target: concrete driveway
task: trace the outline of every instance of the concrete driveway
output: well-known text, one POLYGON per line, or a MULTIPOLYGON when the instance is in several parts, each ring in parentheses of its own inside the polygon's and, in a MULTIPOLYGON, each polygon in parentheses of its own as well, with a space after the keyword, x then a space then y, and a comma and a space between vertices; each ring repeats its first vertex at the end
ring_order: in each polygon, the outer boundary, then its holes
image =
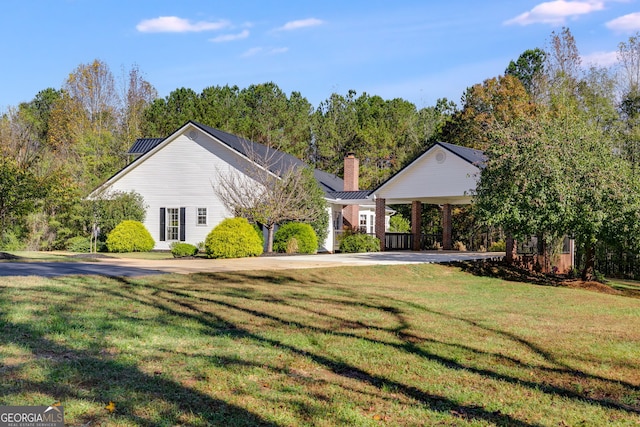
POLYGON ((401 251, 403 252, 386 252, 355 254, 332 254, 277 256, 235 259, 184 259, 148 260, 105 257, 96 261, 67 263, 61 262, 33 262, 29 263, 13 262, 0 263, 0 276, 39 276, 48 277, 72 275, 99 275, 125 277, 172 273, 185 274, 203 272, 222 272, 256 270, 278 270, 363 265, 382 265, 405 264, 438 263, 502 257, 504 252, 459 252, 455 251, 415 252, 401 251))

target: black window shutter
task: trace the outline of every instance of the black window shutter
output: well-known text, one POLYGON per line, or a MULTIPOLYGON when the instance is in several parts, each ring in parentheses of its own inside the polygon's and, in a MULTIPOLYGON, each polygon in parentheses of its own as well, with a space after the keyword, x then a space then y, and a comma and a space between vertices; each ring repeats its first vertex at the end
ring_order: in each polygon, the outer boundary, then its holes
POLYGON ((180 209, 180 223, 179 240, 184 242, 186 239, 186 210, 183 206, 180 209))
POLYGON ((165 241, 166 239, 166 212, 165 208, 160 208, 160 230, 159 235, 160 241, 165 241))

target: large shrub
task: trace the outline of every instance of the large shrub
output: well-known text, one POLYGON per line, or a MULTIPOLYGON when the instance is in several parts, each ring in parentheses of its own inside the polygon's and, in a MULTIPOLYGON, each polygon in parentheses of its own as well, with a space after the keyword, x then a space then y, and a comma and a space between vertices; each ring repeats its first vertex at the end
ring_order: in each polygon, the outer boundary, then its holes
POLYGON ((188 257, 195 256, 199 250, 197 246, 188 243, 180 242, 175 242, 170 245, 170 249, 172 254, 174 258, 188 257))
POLYGON ((87 253, 91 252, 91 241, 89 237, 80 236, 76 236, 71 238, 66 241, 66 249, 71 252, 87 253))
POLYGON ((306 254, 316 253, 318 246, 318 240, 315 232, 311 225, 304 223, 291 222, 283 225, 276 231, 274 238, 274 250, 278 252, 296 253, 308 253, 306 254), (294 238, 296 244, 292 243, 294 238))
POLYGON ((148 231, 141 222, 130 220, 125 220, 120 223, 108 234, 106 242, 107 248, 109 252, 144 252, 152 250, 155 246, 155 242, 148 231))
POLYGON ((340 243, 339 248, 341 252, 346 253, 376 252, 380 250, 380 241, 378 238, 365 234, 358 233, 356 234, 351 234, 344 236, 340 243))
POLYGON ((263 246, 261 238, 252 225, 244 218, 230 218, 224 220, 209 233, 205 241, 205 247, 208 258, 236 258, 262 255, 263 250, 263 246))
POLYGON ((123 221, 130 220, 144 222, 146 214, 146 208, 143 197, 140 194, 133 191, 129 192, 121 192, 118 191, 102 195, 98 198, 86 201, 84 208, 84 213, 88 226, 91 227, 95 221, 100 229, 100 234, 99 239, 102 240, 119 224, 123 221))

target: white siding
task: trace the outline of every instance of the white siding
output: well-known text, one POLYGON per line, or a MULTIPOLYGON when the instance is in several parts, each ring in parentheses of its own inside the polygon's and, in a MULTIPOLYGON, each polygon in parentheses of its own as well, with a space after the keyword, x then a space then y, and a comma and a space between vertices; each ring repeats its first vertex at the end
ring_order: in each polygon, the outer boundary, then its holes
POLYGON ((473 165, 449 151, 437 146, 418 159, 412 164, 384 185, 376 192, 376 196, 388 200, 392 199, 417 200, 432 199, 434 203, 450 203, 457 197, 462 202, 469 199, 470 194, 475 190, 477 180, 479 176, 479 169, 473 165), (439 152, 441 163, 437 158, 439 152), (444 152, 444 161, 441 155, 444 152))
POLYGON ((189 138, 195 128, 187 127, 183 132, 170 140, 155 153, 124 171, 110 187, 113 191, 135 191, 142 195, 147 206, 145 225, 156 242, 155 249, 169 249, 170 242, 161 242, 159 233, 160 223, 160 208, 186 208, 186 223, 185 232, 186 242, 194 244, 204 241, 210 230, 230 215, 220 201, 213 190, 219 171, 228 171, 237 165, 244 164, 244 160, 224 145, 198 130, 195 140, 189 138), (197 208, 207 208, 207 226, 197 225, 197 208))

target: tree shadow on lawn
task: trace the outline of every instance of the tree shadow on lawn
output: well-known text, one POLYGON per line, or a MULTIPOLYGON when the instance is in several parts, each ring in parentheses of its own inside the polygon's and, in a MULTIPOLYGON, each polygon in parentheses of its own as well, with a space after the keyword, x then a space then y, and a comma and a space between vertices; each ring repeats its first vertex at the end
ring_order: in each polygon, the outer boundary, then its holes
MULTIPOLYGON (((219 293, 225 300, 202 296, 203 287, 174 289, 146 284, 133 279, 117 278, 122 287, 106 286, 94 287, 80 280, 76 285, 109 298, 117 298, 152 307, 168 315, 195 321, 202 326, 207 335, 229 334, 234 338, 248 339, 258 344, 280 349, 291 354, 311 360, 336 375, 381 389, 386 388, 420 403, 431 410, 449 414, 468 420, 482 420, 500 425, 529 427, 535 425, 496 411, 491 411, 479 405, 465 405, 443 396, 428 393, 413 385, 369 372, 351 363, 318 352, 310 351, 252 331, 223 317, 218 307, 252 317, 267 319, 284 329, 291 328, 363 340, 412 354, 454 370, 473 373, 492 379, 606 407, 637 413, 638 409, 604 399, 593 398, 566 388, 504 374, 488 368, 476 367, 425 349, 420 345, 427 341, 443 345, 438 340, 428 340, 406 332, 410 326, 400 306, 412 303, 380 295, 364 297, 354 292, 349 299, 347 290, 342 290, 339 297, 326 298, 328 302, 353 309, 359 307, 386 313, 396 318, 396 325, 386 328, 359 322, 350 326, 377 329, 394 334, 401 339, 401 343, 369 338, 356 333, 320 328, 300 321, 287 319, 274 312, 242 306, 241 301, 262 301, 309 310, 318 315, 341 322, 350 321, 344 317, 297 305, 296 301, 302 302, 305 296, 298 295, 288 300, 272 297, 254 289, 230 295, 221 287, 219 293), (207 305, 207 311, 198 307, 198 303, 207 305)), ((0 387, 2 395, 17 392, 16 388, 50 394, 60 400, 88 398, 106 403, 112 399, 119 408, 115 416, 145 426, 157 425, 157 422, 136 415, 134 404, 127 396, 142 395, 148 401, 165 400, 177 407, 161 416, 171 424, 181 424, 180 413, 193 413, 213 425, 228 425, 231 418, 238 425, 274 425, 259 415, 192 389, 162 376, 149 375, 134 365, 126 364, 50 341, 28 325, 1 319, 10 334, 0 334, 0 343, 24 346, 36 357, 47 357, 52 361, 49 377, 39 381, 4 382, 0 387), (83 392, 67 384, 79 384, 90 391, 83 392), (73 378, 60 381, 60 376, 73 378)), ((547 370, 552 373, 563 373, 573 378, 584 377, 605 381, 615 381, 564 368, 535 367, 496 353, 488 353, 461 344, 443 344, 456 346, 472 354, 481 354, 530 369, 547 370)), ((463 318, 454 318, 475 327, 483 328, 529 347, 547 360, 549 355, 526 341, 505 332, 488 328, 463 318)), ((624 382, 623 386, 631 393, 640 393, 640 388, 624 382)), ((419 309, 431 312, 435 315, 455 317, 415 305, 419 309)), ((247 364, 242 360, 228 360, 230 364, 247 364)), ((289 277, 288 285, 295 286, 297 281, 289 277)), ((215 293, 216 289, 208 286, 206 292, 215 293)), ((212 286, 221 277, 211 277, 212 286)), ((242 285, 243 281, 238 280, 235 285, 242 285)))
MULTIPOLYGON (((640 387, 623 381, 585 373, 559 361, 548 351, 512 333, 485 326, 478 322, 391 298, 387 296, 376 303, 367 303, 362 301, 362 295, 353 295, 357 300, 340 300, 340 304, 359 308, 363 307, 388 313, 395 317, 397 326, 392 328, 385 328, 369 325, 361 321, 353 321, 344 317, 331 315, 305 306, 297 306, 284 299, 270 296, 262 297, 254 293, 250 296, 234 296, 252 301, 261 301, 299 308, 323 317, 338 321, 339 327, 373 329, 393 334, 402 339, 402 343, 372 339, 366 336, 350 332, 330 331, 331 335, 362 340, 375 344, 380 344, 422 357, 427 360, 436 361, 450 369, 472 372, 486 377, 564 397, 581 400, 605 407, 636 413, 640 413, 640 407, 634 407, 611 399, 607 397, 610 390, 624 388, 624 395, 640 395, 640 387), (433 339, 427 339, 405 332, 410 326, 399 308, 388 303, 407 304, 416 309, 452 320, 462 322, 473 328, 494 334, 524 347, 555 367, 550 367, 525 363, 520 360, 497 353, 483 351, 458 343, 446 343, 433 339), (505 365, 516 366, 530 374, 535 371, 533 377, 539 380, 525 379, 466 364, 421 348, 424 343, 437 344, 451 346, 473 354, 501 361, 505 365), (566 386, 577 386, 585 391, 579 392, 566 386), (603 391, 598 393, 593 390, 603 391)), ((195 297, 204 302, 232 309, 250 315, 270 320, 286 326, 318 333, 328 333, 328 330, 254 309, 247 308, 240 305, 204 297, 195 297)), ((187 292, 163 289, 163 291, 179 298, 173 302, 191 310, 198 310, 193 305, 180 302, 195 295, 187 292)), ((379 381, 398 388, 398 384, 382 380, 366 381, 380 387, 379 381)), ((324 300, 316 300, 319 304, 337 302, 333 298, 324 300)))
MULTIPOLYGON (((399 343, 370 338, 355 333, 324 329, 279 316, 273 313, 246 307, 236 303, 198 296, 199 291, 176 290, 150 285, 141 286, 152 289, 157 297, 154 301, 137 300, 141 303, 151 304, 170 314, 195 320, 214 331, 223 323, 226 329, 235 331, 238 336, 249 338, 259 343, 280 348, 313 361, 338 375, 356 380, 379 388, 386 387, 420 402, 430 409, 438 411, 461 414, 466 418, 490 421, 502 425, 526 426, 532 425, 499 412, 488 411, 481 407, 472 405, 462 405, 445 397, 427 393, 414 386, 367 372, 349 363, 324 355, 308 351, 286 343, 254 333, 208 311, 203 311, 190 301, 198 301, 210 307, 217 306, 258 318, 267 319, 283 327, 363 340, 393 348, 428 360, 437 362, 450 369, 474 373, 485 377, 554 395, 633 413, 640 413, 640 409, 600 396, 588 396, 586 392, 580 393, 564 386, 579 380, 588 380, 590 385, 623 387, 629 394, 640 394, 640 387, 628 383, 588 374, 558 363, 549 353, 527 341, 510 333, 486 327, 470 320, 422 308, 434 314, 464 322, 525 346, 548 362, 559 367, 534 366, 496 353, 485 352, 460 344, 452 344, 465 351, 500 360, 504 363, 516 365, 528 372, 534 371, 563 378, 562 384, 547 383, 542 380, 525 379, 484 368, 462 363, 454 359, 425 350, 420 345, 427 341, 437 344, 452 345, 434 340, 427 340, 404 332, 409 326, 400 309, 389 304, 390 300, 386 296, 380 300, 369 304, 362 301, 362 295, 354 295, 355 300, 341 300, 341 304, 369 308, 391 314, 397 319, 397 327, 380 329, 395 334, 403 340, 399 343), (180 307, 186 311, 178 311, 171 306, 180 307)), ((247 295, 235 295, 232 297, 254 301, 262 301, 262 296, 254 291, 247 295)), ((293 306, 290 302, 270 296, 263 296, 267 302, 288 306, 293 306)), ((332 316, 304 307, 318 315, 345 322, 349 320, 339 316, 332 316)), ((355 322, 355 326, 370 328, 377 327, 355 322)), ((116 292, 120 298, 127 296, 116 292)), ((393 301, 400 304, 406 301, 393 301)), ((329 299, 334 304, 336 299, 329 299)))
MULTIPOLYGON (((141 426, 184 425, 184 414, 191 414, 204 420, 207 425, 270 426, 277 425, 245 409, 210 396, 161 376, 147 374, 134 365, 116 361, 104 356, 104 352, 97 354, 87 350, 74 349, 48 339, 39 331, 27 324, 12 322, 1 314, 0 319, 0 346, 14 345, 27 349, 32 358, 46 365, 44 378, 25 379, 20 377, 19 371, 27 362, 14 365, 5 365, 0 368, 3 378, 0 382, 0 402, 6 404, 6 395, 33 393, 49 395, 61 402, 77 399, 102 402, 103 406, 113 400, 117 410, 111 415, 106 409, 101 413, 92 413, 78 416, 78 421, 84 425, 99 425, 103 423, 129 421, 141 426), (149 419, 137 414, 131 396, 148 403, 159 402, 165 409, 154 419, 149 419)), ((40 402, 37 404, 48 404, 52 402, 40 402)))
MULTIPOLYGON (((116 297, 133 299, 138 303, 149 304, 171 315, 197 321, 202 325, 211 329, 210 333, 216 334, 221 323, 226 323, 226 329, 236 331, 236 336, 250 339, 257 343, 281 349, 298 356, 309 359, 333 373, 342 377, 352 379, 379 388, 385 387, 419 402, 429 409, 440 412, 455 414, 462 418, 488 421, 499 425, 519 427, 533 427, 537 425, 516 419, 499 411, 489 411, 478 405, 463 405, 445 397, 427 393, 416 387, 369 373, 351 364, 330 357, 305 350, 278 340, 261 336, 224 319, 211 312, 203 312, 194 305, 183 300, 195 298, 204 302, 233 309, 253 316, 267 318, 291 326, 297 326, 289 320, 284 320, 270 314, 207 298, 195 297, 186 292, 174 291, 150 285, 137 284, 136 286, 154 290, 155 301, 141 299, 131 294, 126 294, 111 290, 103 290, 116 297), (173 309, 170 304, 174 304, 188 310, 189 313, 173 309), (164 296, 160 297, 161 293, 166 293, 179 299, 164 296)), ((127 279, 121 278, 122 283, 130 283, 127 279)), ((333 333, 332 331, 320 329, 324 333, 333 333)), ((307 328, 305 324, 298 325, 307 328)))

